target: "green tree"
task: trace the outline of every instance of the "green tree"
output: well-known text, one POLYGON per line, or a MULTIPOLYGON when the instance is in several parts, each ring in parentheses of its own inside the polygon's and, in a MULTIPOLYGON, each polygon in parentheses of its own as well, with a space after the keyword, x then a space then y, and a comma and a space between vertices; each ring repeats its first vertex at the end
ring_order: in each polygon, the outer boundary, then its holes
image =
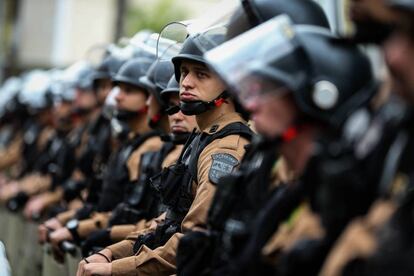
POLYGON ((181 5, 177 5, 176 1, 172 0, 159 0, 153 5, 142 5, 138 7, 129 7, 127 11, 126 17, 125 30, 125 35, 129 36, 133 35, 140 30, 146 29, 151 30, 155 32, 160 32, 165 25, 173 21, 177 21, 184 20, 188 18, 188 13, 185 7, 181 5))

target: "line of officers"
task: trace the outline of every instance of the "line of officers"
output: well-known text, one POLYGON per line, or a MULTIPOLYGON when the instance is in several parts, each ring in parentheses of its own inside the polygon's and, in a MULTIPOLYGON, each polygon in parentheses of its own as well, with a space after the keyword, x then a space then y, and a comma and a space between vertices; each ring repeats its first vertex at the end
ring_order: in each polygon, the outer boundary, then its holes
POLYGON ((2 203, 0 237, 5 243, 14 275, 327 275, 414 275, 414 227, 413 160, 414 48, 414 0, 362 0, 350 2, 350 14, 355 26, 355 34, 345 38, 332 35, 326 16, 320 6, 311 0, 243 0, 226 24, 195 32, 182 23, 187 32, 183 41, 159 38, 155 55, 151 35, 140 33, 133 46, 108 49, 105 59, 95 68, 81 61, 62 71, 33 71, 5 83, 0 94, 1 120, 0 143, 0 199, 2 203), (374 77, 371 63, 360 45, 375 44, 381 49, 389 71, 380 81, 374 77))

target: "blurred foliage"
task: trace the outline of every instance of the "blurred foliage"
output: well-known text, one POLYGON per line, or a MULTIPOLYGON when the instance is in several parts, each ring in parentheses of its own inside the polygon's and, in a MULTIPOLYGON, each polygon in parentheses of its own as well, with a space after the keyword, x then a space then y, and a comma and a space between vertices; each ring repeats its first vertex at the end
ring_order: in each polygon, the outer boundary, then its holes
POLYGON ((160 32, 165 25, 170 22, 175 21, 184 20, 188 18, 188 14, 187 9, 173 0, 156 0, 158 1, 150 0, 155 2, 153 5, 143 4, 137 7, 129 6, 127 10, 126 16, 125 29, 125 35, 130 37, 139 31, 144 29, 148 29, 156 32, 160 32))

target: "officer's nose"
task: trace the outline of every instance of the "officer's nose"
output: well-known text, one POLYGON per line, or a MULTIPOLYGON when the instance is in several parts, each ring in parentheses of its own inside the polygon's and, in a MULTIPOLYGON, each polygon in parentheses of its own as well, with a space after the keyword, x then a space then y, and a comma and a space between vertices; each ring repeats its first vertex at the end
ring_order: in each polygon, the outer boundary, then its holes
POLYGON ((124 99, 125 93, 121 88, 117 94, 116 93, 115 99, 118 104, 124 99))
POLYGON ((181 86, 185 89, 183 90, 187 90, 190 89, 194 87, 194 81, 191 73, 188 74, 182 77, 181 82, 181 86))
POLYGON ((408 42, 401 34, 395 34, 387 41, 384 48, 386 60, 391 70, 395 73, 401 72, 401 68, 404 68, 404 65, 407 61, 406 57, 407 51, 409 47, 408 42))
POLYGON ((243 106, 248 112, 253 113, 257 111, 259 107, 259 102, 257 97, 249 97, 248 99, 244 99, 242 106, 243 104, 243 106))

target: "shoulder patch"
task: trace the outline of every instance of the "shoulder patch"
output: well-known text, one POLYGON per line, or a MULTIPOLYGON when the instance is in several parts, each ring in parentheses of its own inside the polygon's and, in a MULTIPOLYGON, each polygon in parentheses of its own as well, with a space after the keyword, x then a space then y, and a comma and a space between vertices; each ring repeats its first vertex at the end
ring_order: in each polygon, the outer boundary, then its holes
POLYGON ((218 153, 212 155, 213 162, 210 168, 209 175, 209 179, 212 183, 217 184, 220 177, 230 174, 233 171, 234 167, 238 165, 239 161, 233 156, 229 154, 225 153, 218 153))

